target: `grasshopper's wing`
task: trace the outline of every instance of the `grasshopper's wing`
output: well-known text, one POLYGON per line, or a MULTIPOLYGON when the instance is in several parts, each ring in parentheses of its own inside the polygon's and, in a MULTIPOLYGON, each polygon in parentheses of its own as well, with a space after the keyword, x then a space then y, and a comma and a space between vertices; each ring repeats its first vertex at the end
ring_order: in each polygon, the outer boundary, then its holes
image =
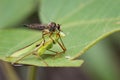
POLYGON ((28 53, 32 52, 36 47, 36 45, 39 45, 42 41, 42 39, 38 40, 35 42, 19 50, 15 52, 11 55, 7 56, 10 57, 14 57, 12 58, 17 57, 18 57, 26 55, 28 53))

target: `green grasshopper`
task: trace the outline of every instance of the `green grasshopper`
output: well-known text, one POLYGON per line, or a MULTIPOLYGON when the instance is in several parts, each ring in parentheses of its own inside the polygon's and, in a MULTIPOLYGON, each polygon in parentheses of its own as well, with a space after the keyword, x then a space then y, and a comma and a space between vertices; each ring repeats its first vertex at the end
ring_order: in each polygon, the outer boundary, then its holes
POLYGON ((57 54, 65 53, 66 49, 66 47, 65 47, 63 42, 61 38, 62 37, 66 36, 65 35, 60 29, 60 25, 53 22, 52 22, 47 25, 34 24, 26 25, 28 27, 36 29, 42 30, 42 39, 39 40, 29 45, 24 48, 21 49, 17 51, 8 57, 11 58, 18 58, 12 62, 12 64, 17 63, 26 57, 32 54, 38 56, 47 66, 48 64, 41 58, 41 54, 42 56, 47 50, 57 54), (59 52, 51 50, 51 48, 52 48, 55 43, 56 45, 56 43, 61 47, 62 51, 59 52))

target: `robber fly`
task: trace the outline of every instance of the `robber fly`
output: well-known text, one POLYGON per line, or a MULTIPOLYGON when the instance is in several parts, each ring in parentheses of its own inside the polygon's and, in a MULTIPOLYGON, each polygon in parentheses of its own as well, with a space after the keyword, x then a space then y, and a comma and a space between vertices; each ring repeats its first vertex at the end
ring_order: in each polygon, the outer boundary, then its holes
MULTIPOLYGON (((54 38, 53 40, 52 36, 55 32, 57 36, 58 35, 60 39, 62 45, 60 45, 64 52, 66 51, 66 49, 60 35, 61 29, 60 28, 60 24, 56 24, 55 22, 51 22, 47 25, 39 24, 40 23, 30 24, 25 24, 23 25, 29 28, 38 30, 42 31, 42 32, 43 46, 45 42, 45 36, 44 38, 45 35, 49 36, 49 37, 53 42, 54 43, 55 43, 54 38)), ((36 45, 37 46, 40 44, 36 45)))
MULTIPOLYGON (((39 24, 38 23, 32 24, 25 24, 23 25, 29 28, 38 30, 42 31, 42 38, 45 43, 45 37, 43 36, 48 35, 49 35, 49 39, 50 37, 53 41, 54 43, 54 41, 51 36, 53 36, 51 35, 55 32, 57 32, 59 36, 60 30, 61 32, 60 25, 55 23, 56 22, 51 22, 47 25, 39 24)), ((62 44, 63 44, 62 38, 61 40, 62 44)))
MULTIPOLYGON (((49 51, 50 51, 57 54, 64 53, 65 53, 66 49, 66 47, 65 47, 63 42, 61 38, 61 37, 65 36, 63 32, 61 31, 60 26, 61 25, 54 23, 56 22, 51 22, 47 25, 44 25, 36 23, 37 24, 25 24, 23 25, 29 28, 36 29, 42 31, 42 40, 39 40, 28 46, 24 48, 17 51, 8 57, 19 57, 21 58, 19 58, 12 63, 16 63, 18 62, 27 56, 31 54, 37 55, 37 56, 41 57, 41 55, 43 55, 46 50, 49 51), (59 52, 57 51, 52 50, 50 49, 54 46, 52 45, 57 43, 61 48, 63 50, 59 52), (25 52, 25 55, 24 55, 20 57, 20 54, 22 53, 24 54, 25 52), (47 41, 46 39, 45 36, 46 37, 48 37, 47 41)), ((41 58, 43 62, 47 65, 48 65, 45 61, 41 58)))

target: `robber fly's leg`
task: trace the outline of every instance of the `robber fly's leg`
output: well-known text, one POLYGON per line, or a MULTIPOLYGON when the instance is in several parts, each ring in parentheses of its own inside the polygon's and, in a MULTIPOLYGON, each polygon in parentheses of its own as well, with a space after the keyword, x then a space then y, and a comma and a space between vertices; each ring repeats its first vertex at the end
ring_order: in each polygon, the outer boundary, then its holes
POLYGON ((57 51, 46 49, 49 51, 54 53, 56 54, 50 54, 51 56, 55 56, 55 57, 60 55, 61 54, 65 52, 66 51, 57 52, 57 51))
POLYGON ((52 55, 56 55, 58 52, 59 54, 59 52, 52 50, 46 49, 49 51, 54 53, 56 54, 50 54, 52 55))
MULTIPOLYGON (((63 53, 65 53, 66 49, 66 47, 65 47, 60 35, 59 34, 58 32, 58 37, 59 35, 60 43, 58 40, 57 42, 60 47, 61 47, 62 51, 60 52, 55 51, 53 50, 49 50, 48 48, 48 51, 50 51, 57 54, 55 54, 55 55, 63 53)), ((54 41, 52 38, 51 39, 54 41)))
POLYGON ((58 56, 63 53, 65 53, 66 49, 59 41, 57 42, 58 44, 62 49, 62 51, 61 52, 57 52, 57 51, 46 49, 49 51, 54 53, 56 53, 51 55, 56 56, 58 56))
POLYGON ((54 39, 51 37, 53 33, 50 33, 49 37, 53 42, 54 43, 55 43, 54 39))
POLYGON ((59 52, 59 54, 64 53, 65 53, 66 49, 65 46, 63 46, 59 41, 57 42, 63 51, 59 52))
POLYGON ((42 34, 43 44, 44 46, 45 40, 44 34, 45 35, 43 31, 42 30, 42 34))
POLYGON ((58 34, 60 41, 59 43, 59 41, 57 42, 62 49, 64 53, 66 50, 66 48, 61 38, 60 34, 58 34))
POLYGON ((44 36, 49 33, 44 33, 44 31, 42 31, 42 33, 43 45, 44 47, 45 41, 45 37, 44 36))
MULTIPOLYGON (((59 52, 53 50, 47 49, 49 51, 55 53, 55 55, 62 54, 60 53, 65 53, 66 49, 64 45, 61 45, 63 44, 58 41, 58 43, 57 41, 58 45, 63 49, 61 50, 63 51, 59 52)), ((52 55, 54 55, 53 53, 52 55)))

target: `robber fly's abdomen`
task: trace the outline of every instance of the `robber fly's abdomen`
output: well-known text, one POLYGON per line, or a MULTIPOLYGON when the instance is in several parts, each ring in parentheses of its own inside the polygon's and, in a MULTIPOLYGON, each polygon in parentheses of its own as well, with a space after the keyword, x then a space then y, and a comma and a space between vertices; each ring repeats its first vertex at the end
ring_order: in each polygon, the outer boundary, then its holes
POLYGON ((44 30, 46 27, 44 25, 38 24, 24 24, 24 26, 25 26, 32 29, 40 30, 44 30))

